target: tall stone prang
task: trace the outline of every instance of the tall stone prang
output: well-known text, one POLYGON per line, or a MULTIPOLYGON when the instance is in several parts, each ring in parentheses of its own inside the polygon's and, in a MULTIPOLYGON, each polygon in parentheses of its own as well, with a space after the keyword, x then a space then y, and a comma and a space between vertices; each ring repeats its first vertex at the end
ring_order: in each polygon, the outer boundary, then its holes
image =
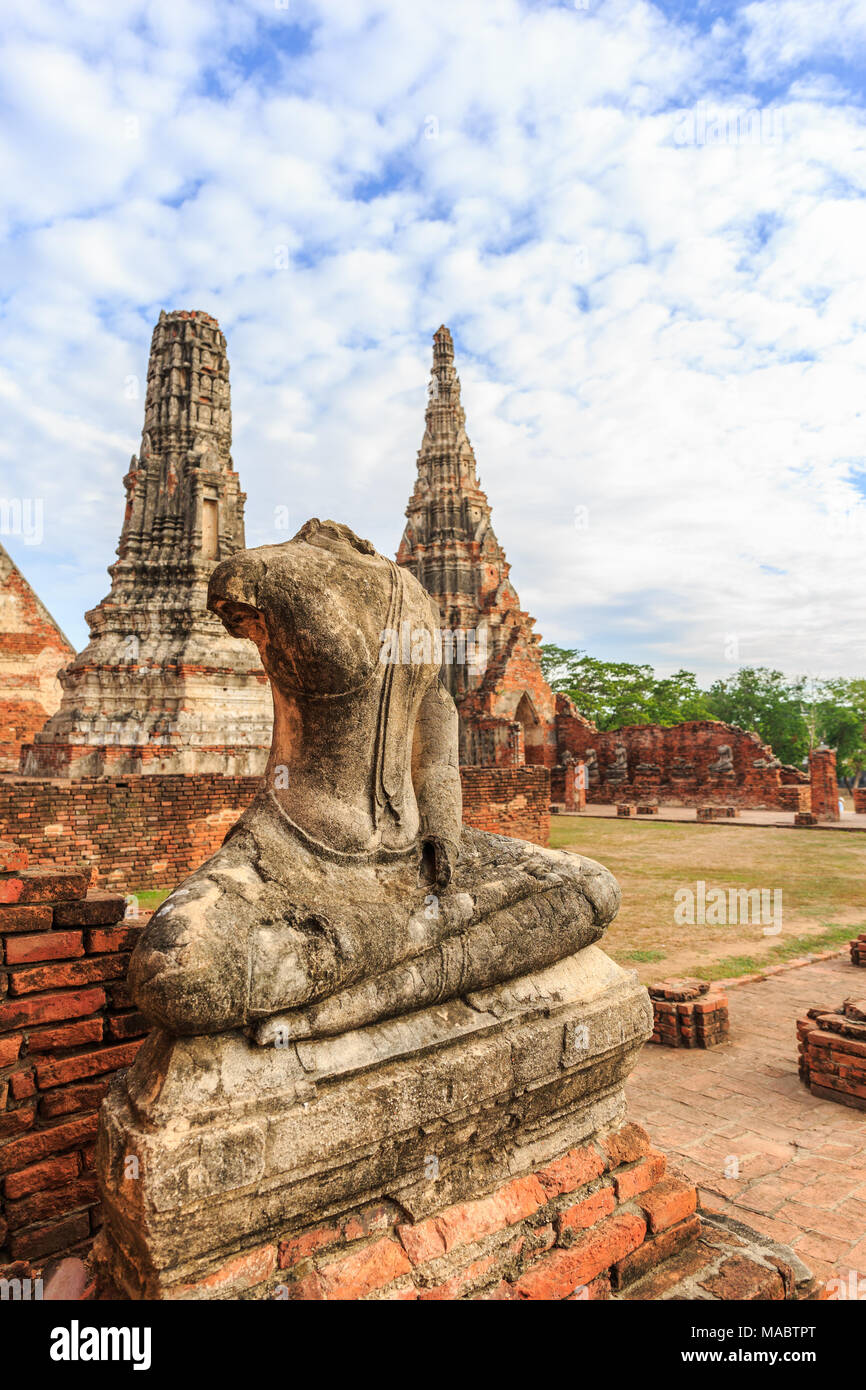
MULTIPOLYGON (((467 768, 500 769, 525 765, 550 772, 550 801, 568 810, 580 810, 584 802, 621 803, 663 798, 667 804, 697 805, 722 793, 726 801, 745 806, 769 806, 792 811, 808 809, 808 779, 800 769, 784 767, 757 735, 717 721, 693 721, 671 727, 644 725, 601 731, 562 693, 554 693, 542 674, 540 638, 509 577, 510 567, 492 526, 490 504, 478 480, 475 456, 467 434, 451 333, 442 325, 434 335, 433 365, 415 486, 406 511, 407 521, 396 561, 410 570, 434 598, 448 642, 443 641, 443 679, 455 701, 460 719, 460 763, 467 768)), ((507 801, 506 788, 484 773, 491 809, 507 801)), ((464 773, 464 781, 478 780, 475 770, 464 773)), ((487 824, 473 812, 473 825, 487 824)))
POLYGON ((59 709, 22 753, 22 769, 27 775, 70 776, 182 773, 253 774, 262 771, 270 742, 272 707, 266 678, 253 646, 230 636, 206 605, 208 579, 216 564, 244 547, 244 495, 232 463, 229 371, 225 338, 215 318, 199 311, 162 312, 152 337, 141 448, 125 476, 126 508, 109 595, 87 615, 91 640, 60 676, 64 695, 59 709))
POLYGON ((433 362, 422 443, 418 454, 416 483, 407 508, 407 522, 397 556, 398 563, 409 569, 437 602, 444 632, 452 637, 444 649, 443 680, 455 700, 460 717, 460 759, 462 764, 510 766, 526 763, 549 767, 554 785, 565 786, 567 759, 561 750, 557 719, 581 719, 565 696, 556 697, 541 673, 541 640, 509 577, 510 567, 492 526, 491 507, 478 479, 475 456, 467 434, 451 333, 443 324, 434 335, 433 362))

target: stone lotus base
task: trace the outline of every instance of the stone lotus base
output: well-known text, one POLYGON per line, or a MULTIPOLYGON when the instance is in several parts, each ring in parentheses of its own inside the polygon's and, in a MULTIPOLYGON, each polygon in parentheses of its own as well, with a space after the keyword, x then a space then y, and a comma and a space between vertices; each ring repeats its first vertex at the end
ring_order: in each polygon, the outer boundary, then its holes
POLYGON ((594 946, 548 970, 387 1023, 336 1038, 262 1050, 239 1033, 180 1041, 153 1034, 128 1073, 117 1077, 102 1109, 97 1158, 106 1220, 96 1251, 103 1296, 139 1299, 583 1299, 666 1296, 681 1277, 695 1285, 687 1297, 802 1297, 810 1286, 808 1271, 697 1217, 694 1187, 666 1173, 666 1163, 640 1127, 626 1122, 623 1083, 653 1025, 647 992, 594 946))

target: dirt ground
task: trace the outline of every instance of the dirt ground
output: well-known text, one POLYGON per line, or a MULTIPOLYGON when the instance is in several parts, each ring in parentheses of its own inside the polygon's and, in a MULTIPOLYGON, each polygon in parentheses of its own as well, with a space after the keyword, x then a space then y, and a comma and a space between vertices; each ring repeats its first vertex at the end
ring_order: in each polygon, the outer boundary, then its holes
POLYGON ((844 944, 858 930, 866 929, 866 834, 832 834, 819 831, 660 823, 560 815, 552 818, 551 847, 574 850, 602 863, 614 873, 622 888, 622 908, 603 939, 606 951, 621 964, 636 968, 644 982, 670 975, 687 974, 713 978, 746 974, 793 956, 844 944), (727 925, 676 921, 677 890, 690 889, 695 896, 695 918, 700 900, 699 882, 705 883, 705 893, 723 888, 727 906, 730 889, 781 890, 781 899, 771 897, 764 902, 781 904, 781 933, 766 934, 762 921, 744 920, 742 908, 727 925))

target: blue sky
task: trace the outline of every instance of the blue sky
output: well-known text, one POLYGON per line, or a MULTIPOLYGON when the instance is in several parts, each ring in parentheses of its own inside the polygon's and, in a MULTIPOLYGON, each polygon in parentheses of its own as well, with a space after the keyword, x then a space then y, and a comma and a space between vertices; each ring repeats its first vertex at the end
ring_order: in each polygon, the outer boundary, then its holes
POLYGON ((0 272, 0 496, 42 501, 42 537, 0 537, 77 646, 87 640, 83 613, 105 594, 123 511, 122 477, 139 442, 149 335, 160 308, 201 308, 218 316, 230 344, 235 462, 247 493, 248 544, 278 541, 283 506, 297 526, 312 514, 343 519, 389 554, 398 544, 420 444, 432 332, 444 320, 454 331, 470 435, 519 594, 547 640, 713 678, 753 660, 808 674, 864 674, 860 606, 866 570, 866 202, 866 5, 862 1, 578 0, 578 4, 489 0, 412 7, 403 0, 148 0, 6 0, 0 75, 3 266, 0 272))

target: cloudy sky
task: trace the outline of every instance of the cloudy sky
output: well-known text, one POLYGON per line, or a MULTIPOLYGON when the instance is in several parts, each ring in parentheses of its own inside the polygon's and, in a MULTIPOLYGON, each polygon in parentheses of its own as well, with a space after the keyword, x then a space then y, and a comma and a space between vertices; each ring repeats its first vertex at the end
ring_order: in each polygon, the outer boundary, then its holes
POLYGON ((146 0, 5 0, 0 167, 3 211, 0 496, 42 502, 42 534, 0 537, 77 647, 87 639, 83 613, 105 594, 123 511, 122 478, 140 438, 148 341, 160 308, 198 308, 217 315, 229 341, 236 464, 247 493, 248 544, 285 539, 274 523, 284 507, 298 526, 311 514, 345 521, 391 554, 398 544, 420 444, 432 333, 443 320, 453 330, 470 435, 517 589, 546 639, 668 671, 684 664, 709 680, 750 662, 813 675, 865 674, 863 596, 866 585, 866 97, 866 0, 470 0, 146 0))

